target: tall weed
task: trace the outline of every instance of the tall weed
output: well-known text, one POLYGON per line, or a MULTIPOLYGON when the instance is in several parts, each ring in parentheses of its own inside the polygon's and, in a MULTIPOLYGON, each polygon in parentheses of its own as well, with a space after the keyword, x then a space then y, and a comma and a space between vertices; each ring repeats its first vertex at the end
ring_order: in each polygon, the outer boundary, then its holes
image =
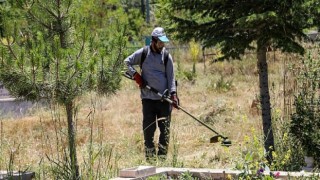
POLYGON ((300 169, 303 164, 303 154, 300 143, 297 143, 296 139, 292 136, 290 134, 290 121, 287 119, 282 117, 281 111, 275 108, 272 112, 273 118, 272 116, 273 125, 274 123, 275 145, 275 150, 273 153, 273 157, 274 159, 271 166, 272 170, 293 171, 300 171, 300 169))

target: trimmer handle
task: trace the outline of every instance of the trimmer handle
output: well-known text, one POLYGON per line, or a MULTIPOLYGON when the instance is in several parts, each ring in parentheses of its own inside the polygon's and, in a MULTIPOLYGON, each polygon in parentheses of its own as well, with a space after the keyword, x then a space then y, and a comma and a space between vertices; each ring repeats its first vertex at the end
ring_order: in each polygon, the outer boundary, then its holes
POLYGON ((126 71, 123 75, 127 78, 133 80, 134 80, 134 77, 130 75, 128 71, 126 71))
POLYGON ((163 99, 170 103, 171 104, 174 102, 170 100, 168 96, 168 89, 167 89, 162 93, 161 93, 157 90, 152 87, 151 87, 148 85, 144 86, 151 91, 155 93, 163 99))

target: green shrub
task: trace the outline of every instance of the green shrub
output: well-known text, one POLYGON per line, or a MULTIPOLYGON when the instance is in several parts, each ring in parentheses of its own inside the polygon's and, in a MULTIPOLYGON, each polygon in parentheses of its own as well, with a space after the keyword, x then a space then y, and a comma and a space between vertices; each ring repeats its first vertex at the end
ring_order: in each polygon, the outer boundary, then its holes
POLYGON ((294 103, 295 107, 295 111, 292 115, 291 119, 290 132, 301 145, 304 152, 306 156, 313 156, 316 160, 318 165, 320 161, 320 98, 320 63, 319 59, 315 58, 319 53, 319 49, 317 49, 316 55, 313 57, 310 51, 307 58, 302 60, 301 69, 298 80, 299 92, 295 99, 294 103))
POLYGON ((296 111, 292 116, 291 120, 291 132, 294 137, 301 143, 304 151, 307 156, 320 157, 320 102, 320 98, 315 99, 314 94, 309 92, 302 91, 295 99, 295 103, 296 111))

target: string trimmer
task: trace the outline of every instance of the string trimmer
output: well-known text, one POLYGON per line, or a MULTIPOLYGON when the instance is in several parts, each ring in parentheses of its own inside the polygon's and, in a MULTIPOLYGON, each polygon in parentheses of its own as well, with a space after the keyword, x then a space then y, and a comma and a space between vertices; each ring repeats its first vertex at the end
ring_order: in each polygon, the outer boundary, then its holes
MULTIPOLYGON (((224 136, 220 134, 212 128, 194 116, 187 111, 182 107, 179 105, 177 105, 178 109, 179 109, 191 117, 202 125, 204 126, 216 134, 217 135, 210 138, 210 143, 216 143, 221 141, 221 145, 229 147, 232 144, 228 137, 224 136)), ((167 91, 168 93, 168 90, 166 90, 162 93, 161 93, 157 90, 155 88, 151 87, 148 85, 145 86, 145 87, 159 96, 164 100, 171 104, 175 103, 169 98, 167 91)), ((132 80, 134 80, 134 78, 127 72, 123 75, 126 77, 132 80)))

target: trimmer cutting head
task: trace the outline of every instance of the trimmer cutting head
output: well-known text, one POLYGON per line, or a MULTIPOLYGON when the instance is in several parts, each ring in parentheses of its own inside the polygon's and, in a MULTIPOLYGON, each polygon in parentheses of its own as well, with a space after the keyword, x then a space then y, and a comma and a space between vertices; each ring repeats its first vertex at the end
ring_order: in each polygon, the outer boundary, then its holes
POLYGON ((229 137, 224 137, 220 135, 216 135, 218 136, 212 136, 214 137, 210 138, 210 143, 214 143, 221 142, 221 145, 224 146, 228 147, 232 145, 232 142, 227 138, 229 137))

